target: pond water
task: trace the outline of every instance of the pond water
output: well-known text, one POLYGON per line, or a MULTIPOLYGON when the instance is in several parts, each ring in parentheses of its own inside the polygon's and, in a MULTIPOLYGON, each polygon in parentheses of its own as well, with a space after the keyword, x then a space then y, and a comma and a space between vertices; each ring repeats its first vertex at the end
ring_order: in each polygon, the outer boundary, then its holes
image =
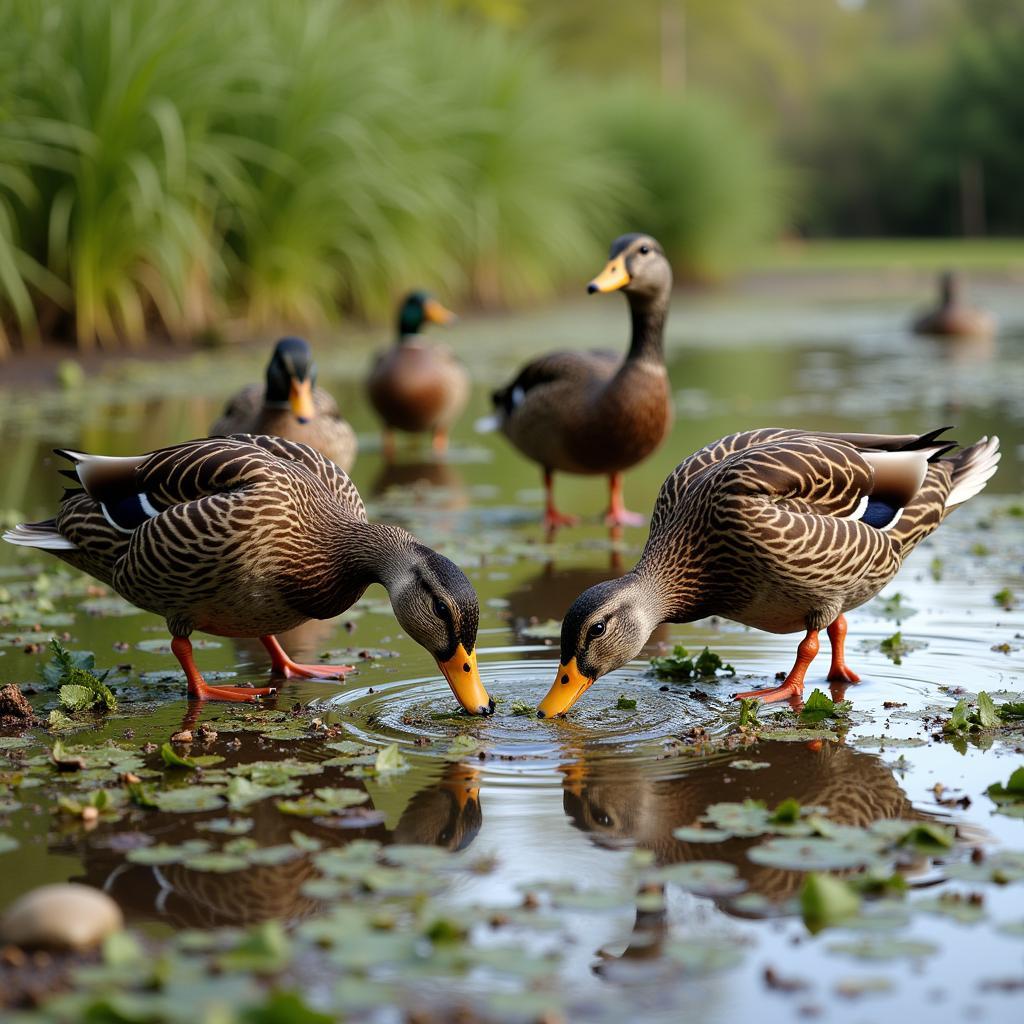
MULTIPOLYGON (((344 683, 291 682, 259 709, 187 705, 161 620, 134 610, 43 554, 0 548, 0 681, 34 685, 40 715, 57 706, 57 693, 39 680, 51 634, 93 655, 121 702, 116 714, 58 735, 86 764, 59 772, 47 754, 56 737, 41 729, 0 739, 0 907, 39 883, 78 879, 111 892, 142 939, 163 950, 164 976, 118 1019, 214 1020, 210 1006, 243 1005, 268 986, 301 992, 312 1007, 376 1019, 470 1019, 675 1020, 687 1009, 707 1020, 874 1019, 913 1011, 937 1019, 1009 1019, 1024 984, 1024 802, 998 803, 985 791, 1024 764, 1024 721, 943 729, 961 698, 972 713, 983 690, 999 705, 1022 700, 1024 559, 1024 292, 1016 282, 976 281, 972 298, 1001 316, 1004 331, 993 345, 950 346, 910 336, 903 325, 928 288, 912 278, 867 282, 815 279, 754 282, 738 292, 675 298, 667 348, 677 416, 670 441, 626 480, 629 506, 648 512, 665 474, 694 448, 731 431, 764 424, 907 433, 949 424, 962 442, 998 432, 1005 457, 989 487, 918 548, 882 599, 851 614, 848 654, 863 683, 829 695, 850 705, 814 723, 773 707, 742 729, 732 691, 765 685, 791 665, 797 638, 762 634, 718 619, 658 629, 645 654, 711 647, 736 675, 670 681, 641 660, 598 682, 565 720, 540 722, 531 714, 557 668, 557 621, 581 589, 630 567, 646 538, 643 528, 611 532, 598 524, 607 494, 599 479, 558 478, 558 503, 587 517, 581 527, 543 534, 538 472, 499 437, 473 433, 490 391, 526 356, 557 345, 624 345, 626 314, 616 296, 526 314, 462 321, 442 336, 469 364, 478 385, 443 464, 410 441, 386 467, 360 387, 372 337, 315 339, 322 380, 358 429, 362 447, 353 475, 374 516, 401 523, 464 566, 481 596, 480 671, 498 709, 488 720, 462 717, 428 655, 401 634, 379 587, 337 621, 309 623, 282 640, 297 660, 354 659, 359 667, 344 683), (814 935, 804 923, 798 898, 808 868, 871 876, 883 896, 866 899, 855 915, 814 935), (185 726, 195 735, 177 754, 223 758, 207 768, 167 767, 158 748, 185 726), (767 813, 791 797, 804 809, 769 822, 767 813), (101 788, 109 795, 93 821, 80 813, 101 788)), ((48 516, 61 492, 52 446, 126 455, 203 434, 229 392, 261 374, 265 350, 249 347, 163 363, 122 361, 71 390, 6 389, 0 402, 0 508, 7 518, 48 516)), ((53 1018, 70 1020, 95 993, 140 982, 138 965, 125 953, 75 977, 71 1000, 50 1005, 53 1018)), ((196 652, 203 671, 257 681, 266 669, 259 644, 213 638, 196 652)), ((820 656, 807 682, 829 693, 820 656)), ((19 988, 0 966, 0 997, 19 988)))

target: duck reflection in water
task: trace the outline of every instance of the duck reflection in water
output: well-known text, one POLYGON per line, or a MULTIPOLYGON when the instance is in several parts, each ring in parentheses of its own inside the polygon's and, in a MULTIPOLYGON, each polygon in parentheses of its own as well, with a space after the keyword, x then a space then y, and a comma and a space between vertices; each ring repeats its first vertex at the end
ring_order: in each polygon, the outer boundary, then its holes
MULTIPOLYGON (((745 918, 786 912, 785 903, 797 895, 805 876, 804 872, 755 864, 746 854, 764 838, 730 838, 719 842, 689 842, 673 837, 676 828, 699 825, 709 806, 721 802, 762 801, 769 809, 792 797, 802 805, 826 807, 830 823, 862 827, 881 819, 927 820, 934 817, 915 808, 886 765, 877 757, 836 742, 787 743, 765 741, 754 747, 706 760, 674 778, 655 777, 649 765, 618 761, 589 761, 586 753, 563 765, 563 808, 574 827, 588 834, 596 845, 611 849, 635 847, 652 852, 657 867, 696 861, 720 861, 734 865, 745 886, 743 894, 761 896, 767 904, 753 913, 731 896, 713 897, 717 907, 734 917, 745 918), (728 762, 739 758, 768 762, 769 766, 758 770, 729 769, 728 762)), ((661 942, 668 937, 667 911, 640 909, 637 914, 634 932, 621 958, 643 959, 659 957, 661 942)))
MULTIPOLYGON (((226 810, 204 814, 171 814, 150 810, 136 832, 124 823, 102 823, 91 831, 72 834, 57 842, 56 849, 80 857, 84 874, 73 879, 106 891, 119 903, 129 923, 158 919, 179 928, 248 926, 272 919, 290 925, 328 910, 326 902, 306 893, 305 884, 319 877, 312 855, 295 847, 292 855, 281 863, 251 864, 241 869, 222 873, 195 870, 183 864, 143 865, 126 860, 127 851, 144 839, 142 831, 159 843, 174 845, 201 838, 216 848, 237 838, 195 828, 207 819, 225 817, 226 810)), ((466 764, 446 764, 440 778, 413 794, 392 830, 383 826, 384 815, 367 803, 343 819, 297 817, 279 812, 273 799, 259 801, 246 808, 243 815, 253 820, 252 828, 241 837, 261 848, 288 846, 295 830, 320 843, 321 849, 342 847, 356 839, 376 840, 386 847, 392 843, 434 845, 456 852, 471 845, 482 825, 478 770, 466 764)), ((322 786, 338 786, 342 781, 320 774, 302 778, 304 793, 322 786)), ((252 751, 246 761, 258 759, 252 751)))

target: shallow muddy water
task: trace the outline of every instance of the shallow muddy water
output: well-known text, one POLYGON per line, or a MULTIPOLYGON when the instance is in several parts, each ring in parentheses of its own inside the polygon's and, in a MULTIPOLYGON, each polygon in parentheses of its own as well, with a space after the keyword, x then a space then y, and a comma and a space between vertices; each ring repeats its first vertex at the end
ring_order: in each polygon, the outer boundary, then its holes
MULTIPOLYGON (((814 281, 675 300, 667 350, 678 415, 670 442, 626 480, 629 506, 648 512, 664 475, 693 448, 732 431, 762 424, 898 432, 951 425, 962 442, 998 432, 1005 452, 998 476, 914 553, 883 599, 850 614, 849 658, 863 682, 829 696, 850 702, 834 717, 803 723, 786 709, 763 709, 758 726, 740 729, 734 691, 762 686, 791 665, 797 638, 762 634, 719 619, 658 629, 646 654, 710 646, 736 674, 680 681, 661 677, 641 660, 597 682, 565 720, 539 721, 531 714, 557 669, 557 621, 581 589, 630 567, 646 537, 643 528, 612 533, 597 524, 607 496, 600 480, 558 479, 559 504, 588 518, 551 539, 541 531, 539 474, 498 436, 474 434, 473 420, 487 411, 486 392, 528 355, 555 345, 624 345, 626 314, 617 296, 531 314, 462 322, 442 336, 468 361, 479 384, 443 465, 412 442, 384 467, 359 382, 370 349, 315 339, 322 379, 359 431, 363 449, 352 474, 374 516, 400 522, 464 566, 481 596, 480 669, 498 710, 486 721, 462 716, 427 654, 402 636, 379 587, 337 621, 309 623, 281 641, 297 660, 353 660, 359 667, 344 683, 292 683, 260 708, 188 707, 163 626, 41 554, 0 549, 0 680, 38 685, 33 701, 45 718, 57 697, 38 680, 51 634, 93 654, 121 702, 110 719, 60 736, 63 747, 99 751, 76 771, 57 771, 46 755, 55 738, 42 729, 0 741, 0 906, 41 882, 78 879, 108 890, 143 936, 174 951, 167 970, 189 994, 167 1018, 201 1020, 217 999, 243 1003, 273 970, 247 960, 190 988, 189 973, 209 952, 193 930, 218 930, 283 923, 293 938, 278 984, 326 1010, 391 1021, 413 1009, 445 1019, 455 1005, 495 1019, 676 1020, 687 1010, 707 1021, 809 1017, 861 1021, 916 1011, 935 1019, 1012 1019, 1024 989, 1024 852, 1024 802, 999 804, 985 792, 1024 764, 1024 722, 943 731, 961 697, 972 711, 982 690, 999 706, 1024 699, 1024 471, 1024 293, 1018 284, 976 282, 971 298, 1000 314, 1005 330, 993 346, 946 346, 907 335, 902 324, 928 288, 902 278, 875 290, 814 281), (845 922, 812 935, 797 902, 807 869, 903 876, 907 890, 870 898, 845 922), (225 759, 201 770, 165 767, 159 748, 176 731, 202 722, 218 735, 173 750, 225 759), (94 823, 74 809, 101 788, 113 795, 94 823), (795 823, 765 820, 788 797, 801 804, 795 823), (143 780, 131 797, 120 780, 126 770, 143 780), (904 653, 880 645, 899 631, 904 653)), ((229 391, 260 374, 265 353, 247 349, 159 365, 122 363, 76 390, 3 392, 1 508, 31 518, 47 516, 61 489, 49 448, 58 445, 121 455, 203 434, 229 391)), ((259 644, 214 638, 196 652, 201 669, 258 682, 266 667, 259 644)), ((824 651, 807 681, 829 693, 824 651)), ((102 991, 103 978, 80 976, 75 990, 102 991)))

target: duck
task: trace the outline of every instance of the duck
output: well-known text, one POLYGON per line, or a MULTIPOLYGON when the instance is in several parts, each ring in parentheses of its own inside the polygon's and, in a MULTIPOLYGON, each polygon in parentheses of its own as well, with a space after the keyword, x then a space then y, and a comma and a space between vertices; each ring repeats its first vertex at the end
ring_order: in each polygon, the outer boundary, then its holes
POLYGON ((257 434, 272 435, 309 445, 342 468, 346 473, 351 472, 357 453, 357 438, 351 425, 341 417, 336 401, 329 393, 316 386, 317 369, 309 343, 300 337, 283 337, 277 342, 267 367, 265 384, 253 384, 242 389, 229 400, 221 416, 210 428, 209 437, 223 437, 238 434, 257 434))
POLYGON ((289 658, 275 636, 309 620, 333 618, 352 606, 373 582, 386 587, 397 619, 405 632, 433 656, 459 703, 471 714, 489 714, 494 707, 480 679, 475 648, 480 609, 474 587, 459 567, 397 526, 369 522, 359 491, 339 465, 309 446, 270 435, 243 435, 189 441, 138 456, 114 457, 57 449, 73 468, 60 471, 74 480, 52 519, 17 526, 2 535, 9 543, 44 550, 101 581, 133 605, 164 617, 171 637, 171 649, 185 673, 190 700, 246 701, 274 694, 276 687, 248 688, 207 685, 195 663, 190 637, 194 630, 225 637, 258 638, 270 656, 272 673, 283 677, 343 679, 352 666, 302 665, 289 658))
POLYGON ((990 313, 965 305, 962 301, 962 289, 960 277, 952 271, 944 271, 938 279, 939 301, 935 308, 920 316, 913 322, 913 331, 917 334, 944 337, 985 339, 993 337, 996 332, 996 320, 990 313))
POLYGON ((370 402, 383 424, 382 452, 387 460, 393 459, 395 450, 394 431, 431 434, 434 452, 444 454, 447 450, 450 429, 463 410, 469 397, 470 383, 468 372, 447 347, 424 344, 420 333, 425 323, 448 325, 458 318, 426 291, 418 290, 408 294, 399 306, 397 338, 390 348, 376 356, 366 381, 366 389, 370 402))
POLYGON ((508 384, 492 393, 496 426, 522 454, 542 467, 545 495, 544 523, 550 528, 576 524, 578 518, 560 512, 553 497, 554 472, 608 476, 610 498, 606 521, 610 525, 639 525, 645 520, 625 507, 621 474, 646 458, 663 442, 672 422, 669 382, 664 360, 664 332, 673 280, 671 267, 661 245, 650 234, 630 233, 619 237, 611 244, 607 266, 586 286, 589 294, 623 291, 631 311, 632 337, 625 359, 610 351, 554 351, 526 363, 508 384))
POLYGON ((833 648, 829 682, 860 682, 845 660, 846 612, 870 600, 895 577, 905 556, 955 509, 980 492, 999 465, 999 439, 986 437, 946 458, 957 445, 941 437, 949 427, 918 435, 837 434, 781 428, 764 428, 737 433, 711 443, 680 463, 665 481, 655 503, 649 536, 638 563, 623 576, 591 587, 576 598, 562 622, 559 672, 537 711, 540 718, 565 714, 598 678, 636 658, 655 627, 662 622, 683 623, 714 615, 774 633, 804 632, 793 667, 779 687, 736 694, 736 698, 799 702, 806 674, 819 649, 818 632, 826 630, 833 648))

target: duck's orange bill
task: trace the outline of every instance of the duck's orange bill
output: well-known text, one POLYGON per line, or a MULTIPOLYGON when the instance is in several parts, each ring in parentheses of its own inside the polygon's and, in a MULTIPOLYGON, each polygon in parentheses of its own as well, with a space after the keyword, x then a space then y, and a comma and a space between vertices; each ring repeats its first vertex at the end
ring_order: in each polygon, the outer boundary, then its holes
POLYGON ((629 283, 631 279, 626 267, 624 256, 620 255, 609 261, 604 270, 591 281, 588 286, 588 291, 593 292, 597 291, 606 293, 620 289, 629 283))
POLYGON ((557 676, 548 693, 538 707, 538 717, 551 718, 563 714, 571 708, 593 683, 595 679, 584 675, 578 670, 575 656, 567 664, 559 666, 557 676))
POLYGON ((290 389, 289 404, 295 416, 302 421, 311 420, 315 414, 312 390, 312 381, 292 379, 290 389))
POLYGON ((441 325, 446 325, 451 323, 457 319, 456 314, 449 310, 434 298, 429 298, 424 301, 423 306, 424 315, 429 322, 441 325))
POLYGON ((493 711, 494 703, 484 687, 480 678, 475 650, 471 653, 466 652, 464 645, 459 644, 453 657, 446 661, 438 661, 438 665, 449 684, 458 702, 469 714, 486 715, 493 711))
POLYGON ((444 782, 441 787, 452 793, 460 812, 465 810, 468 803, 473 802, 479 804, 479 794, 480 788, 479 784, 480 772, 467 766, 459 766, 464 769, 454 778, 444 782))

